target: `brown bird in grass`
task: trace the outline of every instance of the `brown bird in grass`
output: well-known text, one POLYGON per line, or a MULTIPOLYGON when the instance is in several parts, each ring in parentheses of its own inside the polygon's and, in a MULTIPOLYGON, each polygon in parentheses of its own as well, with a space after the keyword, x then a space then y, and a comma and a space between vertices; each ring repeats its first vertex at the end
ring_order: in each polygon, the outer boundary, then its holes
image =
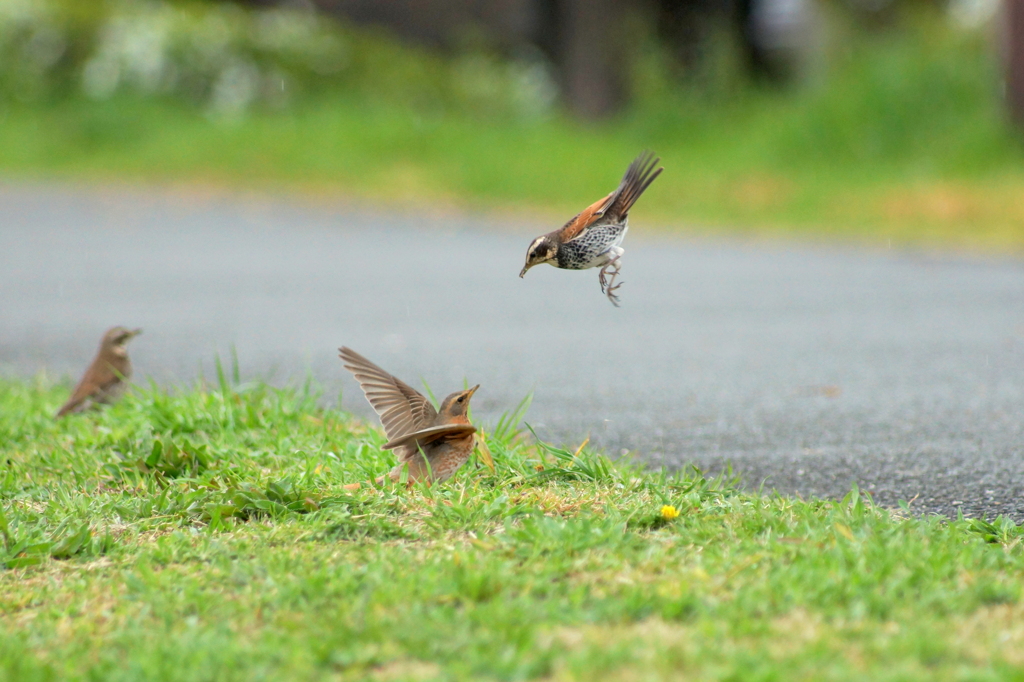
POLYGON ((133 338, 141 333, 141 329, 129 330, 123 327, 113 327, 105 333, 96 356, 68 400, 56 414, 57 419, 69 413, 77 413, 98 405, 112 403, 121 397, 127 388, 133 370, 127 353, 127 343, 133 338))
POLYGON ((479 386, 453 393, 444 399, 439 410, 435 410, 427 398, 406 384, 347 347, 342 347, 339 354, 345 366, 358 381, 368 401, 380 417, 388 440, 381 449, 395 451, 398 463, 389 474, 392 481, 399 481, 403 468, 408 467, 408 480, 410 484, 418 481, 439 482, 450 478, 469 458, 474 448, 476 428, 469 422, 467 415, 471 398, 479 386))
POLYGON ((521 279, 531 267, 545 262, 562 269, 581 270, 600 266, 599 281, 602 290, 613 304, 618 306, 618 296, 614 293, 621 285, 614 282, 621 269, 620 259, 625 250, 620 247, 628 229, 628 211, 664 168, 654 168, 660 160, 649 152, 644 152, 632 162, 616 190, 587 208, 569 221, 560 229, 536 238, 529 247, 525 264, 520 274, 521 279), (611 279, 606 278, 611 269, 611 279))

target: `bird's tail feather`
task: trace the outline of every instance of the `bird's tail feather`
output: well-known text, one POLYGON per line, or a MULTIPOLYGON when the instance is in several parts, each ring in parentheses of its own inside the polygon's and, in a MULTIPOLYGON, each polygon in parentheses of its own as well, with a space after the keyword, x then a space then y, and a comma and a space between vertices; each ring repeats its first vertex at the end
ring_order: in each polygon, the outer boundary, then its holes
POLYGON ((663 167, 654 168, 660 160, 651 151, 643 151, 630 165, 626 172, 614 197, 605 213, 622 218, 627 215, 632 206, 652 182, 663 171, 663 167))

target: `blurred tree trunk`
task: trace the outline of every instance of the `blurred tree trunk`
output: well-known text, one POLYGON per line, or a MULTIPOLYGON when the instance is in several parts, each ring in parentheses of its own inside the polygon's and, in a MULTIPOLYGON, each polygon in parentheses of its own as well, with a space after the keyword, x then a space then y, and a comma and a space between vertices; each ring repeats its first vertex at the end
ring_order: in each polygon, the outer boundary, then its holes
POLYGON ((1024 0, 1006 0, 1006 72, 1005 79, 1006 87, 1006 98, 1010 113, 1014 120, 1019 126, 1024 127, 1024 0))

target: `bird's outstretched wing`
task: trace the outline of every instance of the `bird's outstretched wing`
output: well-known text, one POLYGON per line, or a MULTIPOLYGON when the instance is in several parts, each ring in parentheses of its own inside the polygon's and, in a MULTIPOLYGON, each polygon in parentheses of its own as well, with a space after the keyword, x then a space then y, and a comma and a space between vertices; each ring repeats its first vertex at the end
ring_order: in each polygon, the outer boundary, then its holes
POLYGON ((382 446, 381 450, 391 450, 407 445, 413 446, 413 450, 445 438, 467 436, 474 433, 478 430, 470 424, 451 424, 427 428, 399 437, 390 440, 382 446))
POLYGON ((387 437, 392 441, 433 426, 437 413, 427 398, 403 382, 349 348, 343 347, 338 350, 345 366, 354 376, 359 383, 367 399, 380 418, 387 437))

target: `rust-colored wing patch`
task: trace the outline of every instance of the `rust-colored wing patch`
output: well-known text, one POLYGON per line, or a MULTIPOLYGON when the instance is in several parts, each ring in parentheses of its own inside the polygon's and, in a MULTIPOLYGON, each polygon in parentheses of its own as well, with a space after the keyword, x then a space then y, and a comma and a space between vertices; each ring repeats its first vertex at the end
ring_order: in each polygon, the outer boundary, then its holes
POLYGON ((562 243, 567 242, 576 237, 603 215, 609 201, 616 192, 613 192, 585 209, 565 224, 558 233, 559 238, 562 243))

